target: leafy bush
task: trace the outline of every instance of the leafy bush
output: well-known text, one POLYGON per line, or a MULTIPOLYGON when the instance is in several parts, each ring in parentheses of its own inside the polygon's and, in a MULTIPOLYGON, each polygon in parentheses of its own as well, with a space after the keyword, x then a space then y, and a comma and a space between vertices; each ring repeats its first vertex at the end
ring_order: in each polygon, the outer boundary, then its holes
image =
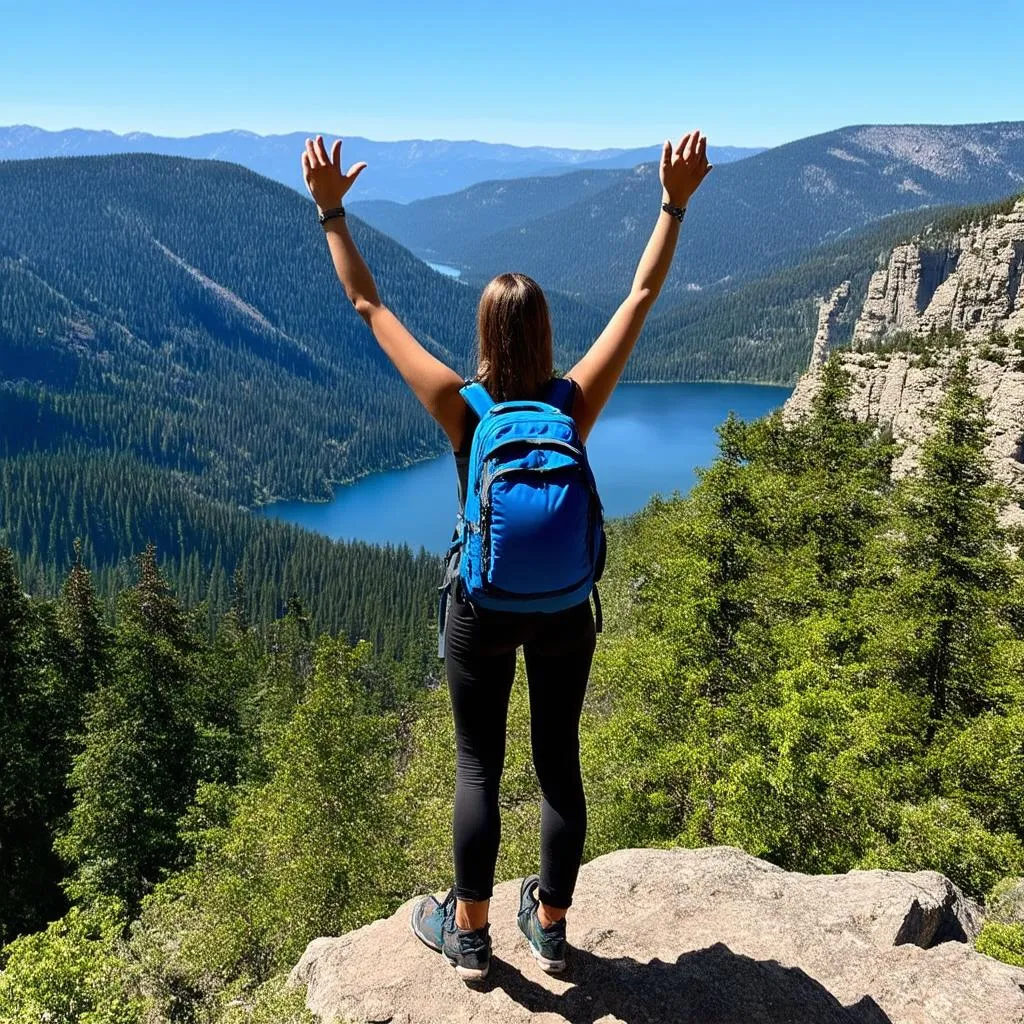
POLYGON ((142 1024, 144 1004, 119 954, 121 943, 119 937, 124 924, 123 909, 116 901, 99 900, 88 909, 74 907, 62 918, 53 922, 43 931, 17 939, 4 948, 0 965, 0 1020, 12 1024, 142 1024))

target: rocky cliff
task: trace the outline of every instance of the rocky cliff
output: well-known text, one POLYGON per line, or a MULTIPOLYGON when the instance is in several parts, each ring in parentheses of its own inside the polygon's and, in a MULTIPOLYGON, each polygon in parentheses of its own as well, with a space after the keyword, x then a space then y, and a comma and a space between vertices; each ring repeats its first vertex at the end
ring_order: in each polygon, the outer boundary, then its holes
POLYGON ((861 314, 854 331, 853 349, 861 351, 896 331, 906 331, 924 335, 945 330, 962 331, 971 339, 983 339, 996 330, 1009 334, 1024 328, 1024 291, 1020 290, 1024 270, 1024 196, 1008 211, 966 225, 947 239, 922 238, 894 248, 886 266, 873 274, 861 314))
POLYGON ((532 1021, 587 1023, 692 1022, 719 1024, 1020 1024, 1024 1021, 1024 972, 973 951, 970 941, 980 928, 980 911, 949 880, 934 872, 851 871, 847 874, 814 876, 788 872, 729 846, 700 849, 621 850, 583 865, 568 928, 570 948, 566 973, 553 977, 539 970, 516 927, 519 881, 497 885, 490 909, 494 950, 490 975, 482 986, 465 986, 441 956, 424 947, 409 931, 410 900, 392 916, 340 937, 314 939, 290 976, 289 986, 306 986, 306 1004, 322 1022, 417 1024, 532 1021))
MULTIPOLYGON (((1024 485, 1024 293, 1024 200, 1024 196, 1001 211, 893 248, 885 265, 873 273, 862 309, 855 324, 851 349, 841 356, 854 384, 848 406, 856 418, 873 420, 907 445, 893 469, 898 476, 913 469, 929 427, 928 413, 941 401, 943 382, 958 354, 966 349, 992 424, 989 452, 995 478, 1016 487, 1024 485)), ((790 419, 804 415, 817 388, 820 369, 829 353, 836 312, 847 299, 841 288, 823 301, 809 371, 802 377, 784 410, 790 419)), ((1007 516, 1018 521, 1024 514, 1015 507, 1007 516)))

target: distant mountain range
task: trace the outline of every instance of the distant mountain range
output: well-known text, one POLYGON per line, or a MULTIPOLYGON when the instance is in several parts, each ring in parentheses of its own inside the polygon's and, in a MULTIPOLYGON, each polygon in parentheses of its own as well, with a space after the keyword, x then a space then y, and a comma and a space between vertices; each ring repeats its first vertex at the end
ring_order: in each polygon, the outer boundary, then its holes
MULTIPOLYGON (((987 202, 1024 189, 1024 121, 952 126, 905 125, 848 127, 779 146, 743 160, 716 167, 692 204, 666 290, 678 298, 798 263, 812 249, 894 213, 928 206, 987 202)), ((627 288, 658 210, 660 193, 655 162, 631 169, 579 172, 558 177, 483 183, 451 195, 422 200, 406 205, 352 201, 364 218, 423 257, 456 266, 475 281, 512 268, 535 276, 542 284, 607 306, 621 296, 627 288)))
MULTIPOLYGON (((631 149, 584 150, 567 148, 526 147, 470 141, 414 140, 380 142, 353 135, 345 138, 345 163, 349 164, 365 160, 373 170, 360 179, 360 195, 367 199, 386 199, 402 203, 459 190, 482 181, 533 176, 557 175, 580 168, 614 169, 631 167, 657 157, 660 145, 631 149)), ((304 138, 317 135, 316 131, 263 136, 247 131, 236 130, 181 138, 158 136, 141 132, 119 135, 112 132, 81 129, 50 131, 27 125, 0 127, 0 159, 26 159, 55 156, 83 156, 138 152, 232 161, 305 192, 299 165, 304 138)), ((758 148, 722 146, 709 148, 711 162, 722 164, 761 152, 758 148)))

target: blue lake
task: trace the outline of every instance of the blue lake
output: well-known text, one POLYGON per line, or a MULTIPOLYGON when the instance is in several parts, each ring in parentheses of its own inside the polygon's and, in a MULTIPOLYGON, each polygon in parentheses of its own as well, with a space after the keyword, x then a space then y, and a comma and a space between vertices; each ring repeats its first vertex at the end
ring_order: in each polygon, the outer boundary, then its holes
MULTIPOLYGON (((781 405, 790 394, 790 388, 711 383, 705 384, 620 384, 588 439, 587 449, 608 518, 627 515, 641 509, 654 494, 686 493, 695 482, 695 468, 710 464, 717 452, 716 428, 731 410, 743 419, 755 419, 781 405)), ((440 553, 448 544, 458 507, 454 459, 450 453, 405 469, 377 473, 338 488, 332 501, 326 503, 280 502, 265 507, 261 512, 334 537, 386 544, 404 544, 440 553)))
POLYGON ((448 277, 458 278, 462 275, 459 269, 443 264, 429 261, 425 261, 430 267, 448 277))

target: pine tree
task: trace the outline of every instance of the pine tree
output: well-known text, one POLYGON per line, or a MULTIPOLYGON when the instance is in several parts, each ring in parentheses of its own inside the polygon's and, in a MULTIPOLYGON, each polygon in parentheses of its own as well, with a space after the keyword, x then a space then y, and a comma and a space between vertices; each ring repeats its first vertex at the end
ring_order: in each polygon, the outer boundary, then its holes
POLYGON ((194 796, 196 783, 196 722, 192 674, 197 670, 199 644, 158 568, 152 543, 139 558, 139 582, 120 601, 111 675, 91 697, 87 714, 84 748, 76 758, 70 780, 76 798, 67 829, 58 840, 58 851, 76 866, 66 887, 72 898, 87 900, 95 894, 115 896, 134 908, 146 892, 180 859, 176 823, 194 796))
POLYGON ((104 610, 93 587, 92 575, 83 562, 81 540, 75 539, 75 560, 62 587, 56 606, 56 639, 54 658, 59 674, 61 728, 71 747, 80 743, 86 700, 99 686, 110 672, 111 632, 105 620, 104 610))
POLYGON ((56 780, 46 742, 53 710, 46 693, 39 617, 23 590, 15 571, 12 552, 0 546, 0 944, 23 932, 39 927, 60 904, 60 891, 54 887, 60 869, 50 850, 50 822, 56 780))
POLYGON ((1011 581, 1010 564, 998 515, 1006 496, 1005 489, 993 483, 985 451, 988 422, 965 355, 953 366, 937 416, 936 428, 923 445, 919 476, 906 482, 901 499, 902 540, 897 549, 905 571, 898 596, 917 621, 916 641, 905 664, 913 685, 919 685, 932 701, 928 741, 947 718, 963 720, 998 704, 1001 696, 993 687, 993 650, 1006 629, 999 613, 1011 581))

